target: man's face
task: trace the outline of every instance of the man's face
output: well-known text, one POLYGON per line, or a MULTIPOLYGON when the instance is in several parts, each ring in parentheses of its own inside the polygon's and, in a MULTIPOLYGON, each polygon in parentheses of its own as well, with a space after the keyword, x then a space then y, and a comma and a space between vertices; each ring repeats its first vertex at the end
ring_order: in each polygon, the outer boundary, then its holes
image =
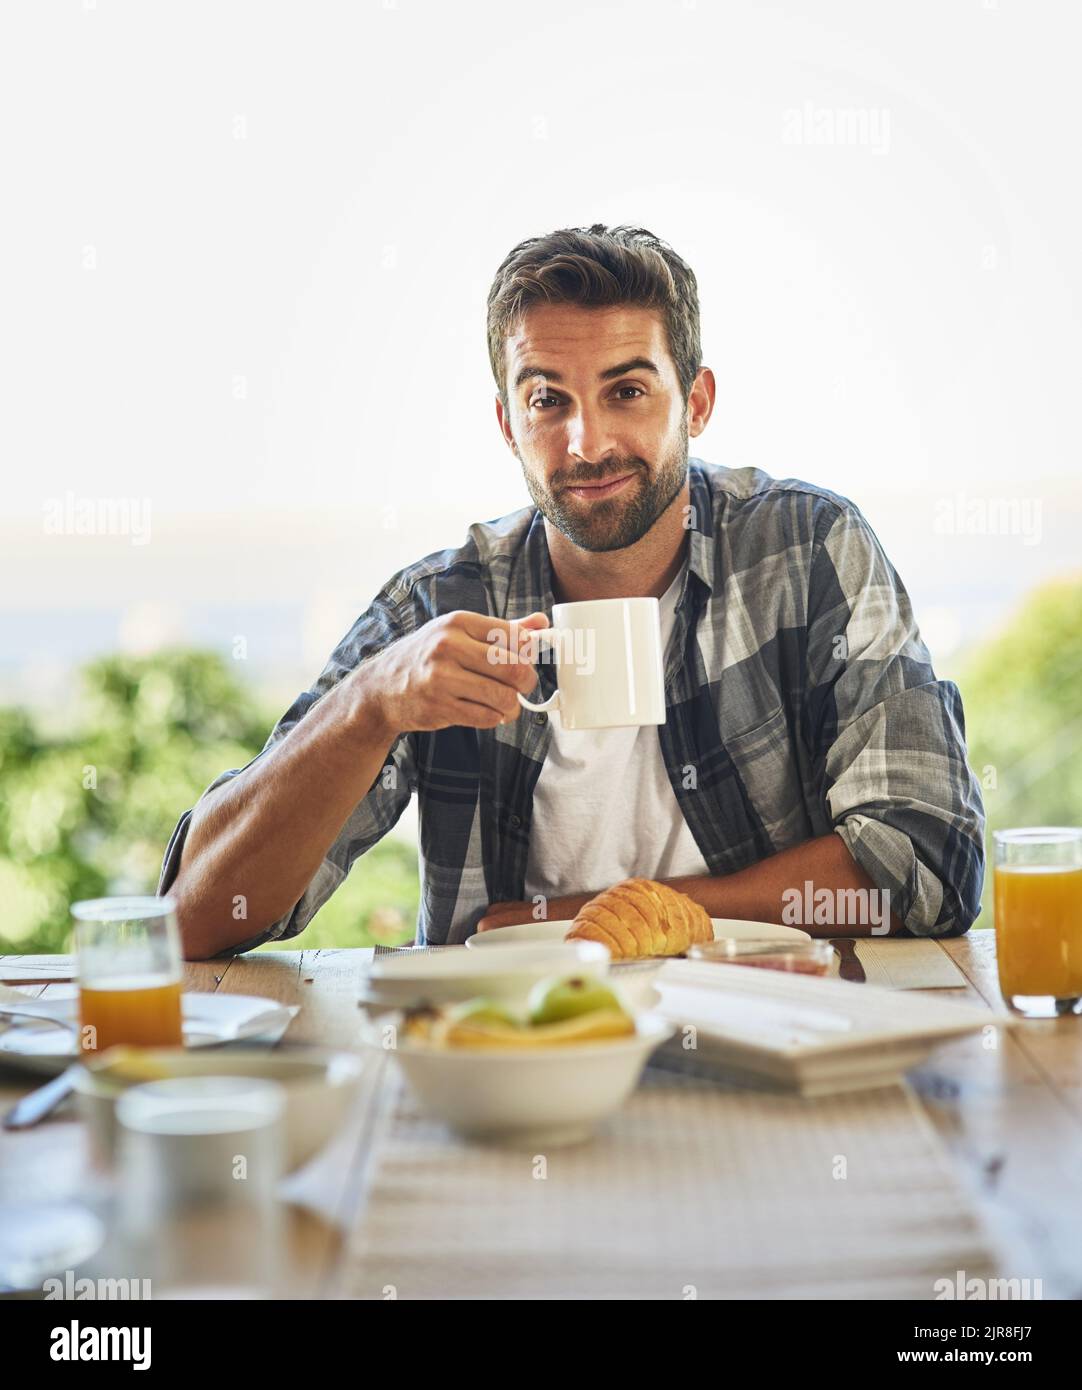
POLYGON ((659 312, 631 306, 596 308, 556 304, 532 306, 505 344, 508 411, 498 410, 505 437, 520 460, 529 494, 544 516, 580 548, 590 551, 620 550, 637 542, 676 498, 687 479, 689 418, 659 312))

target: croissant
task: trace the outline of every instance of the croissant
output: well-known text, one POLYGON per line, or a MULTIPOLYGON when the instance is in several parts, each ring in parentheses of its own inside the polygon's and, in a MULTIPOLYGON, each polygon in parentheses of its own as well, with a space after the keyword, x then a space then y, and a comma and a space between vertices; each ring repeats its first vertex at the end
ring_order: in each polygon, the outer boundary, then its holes
POLYGON ((599 893, 580 910, 566 936, 565 940, 588 940, 600 942, 610 948, 613 960, 685 954, 691 944, 713 941, 713 925, 705 909, 684 894, 664 884, 645 878, 631 878, 599 893))

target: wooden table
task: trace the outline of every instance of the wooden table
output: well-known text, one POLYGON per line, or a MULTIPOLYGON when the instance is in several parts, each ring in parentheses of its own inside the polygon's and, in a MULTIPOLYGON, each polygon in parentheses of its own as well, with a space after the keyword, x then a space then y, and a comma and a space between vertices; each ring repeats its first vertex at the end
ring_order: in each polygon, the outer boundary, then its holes
MULTIPOLYGON (((992 1030, 993 1048, 979 1034, 943 1047, 909 1078, 988 1223, 995 1229, 1014 1267, 1042 1280, 1044 1298, 1082 1298, 1082 1020, 1028 1021, 1009 1031, 992 1030)), ((280 1046, 310 1045, 354 1049, 358 1029, 357 980, 373 954, 370 949, 260 952, 226 961, 186 963, 184 989, 254 994, 302 1007, 280 1046)), ((370 1104, 363 1102, 322 1156, 288 1181, 284 1192, 290 1199, 292 1287, 297 1297, 335 1297, 342 1264, 342 1233, 352 1226, 362 1200, 370 1104)), ((78 1194, 86 1172, 85 1136, 68 1103, 50 1119, 27 1131, 0 1131, 0 1193, 8 1198, 60 1198, 78 1194)), ((993 933, 974 930, 964 937, 939 943, 966 976, 965 988, 935 991, 936 995, 974 1000, 996 1015, 1007 1012, 998 992, 993 933)), ((31 1078, 0 1071, 0 1107, 5 1109, 34 1084, 31 1078)), ((0 979, 5 963, 49 962, 50 957, 0 957, 0 979)), ((48 997, 51 987, 43 984, 28 991, 48 997)))

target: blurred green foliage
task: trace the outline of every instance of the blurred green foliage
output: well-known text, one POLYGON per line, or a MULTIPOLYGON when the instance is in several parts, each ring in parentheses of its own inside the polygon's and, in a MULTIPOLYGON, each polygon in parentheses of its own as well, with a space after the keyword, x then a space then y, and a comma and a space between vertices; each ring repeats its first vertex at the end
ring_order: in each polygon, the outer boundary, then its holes
MULTIPOLYGON (((82 671, 79 728, 66 737, 48 736, 28 711, 0 708, 0 952, 48 952, 70 949, 69 906, 75 900, 107 894, 155 892, 164 849, 178 817, 223 769, 244 766, 262 747, 276 715, 260 706, 220 656, 176 649, 145 658, 109 657, 82 671)), ((1035 591, 998 634, 980 646, 957 677, 965 705, 970 760, 982 785, 990 831, 1014 825, 1082 824, 1082 578, 1073 576, 1035 591)), ((364 857, 300 937, 281 944, 287 948, 356 946, 412 940, 419 895, 417 851, 403 840, 385 839, 364 857)), ((991 926, 992 857, 989 851, 981 926, 991 926)))
MULTIPOLYGON (((178 818, 223 769, 243 767, 262 748, 275 717, 259 707, 222 658, 212 653, 175 650, 144 658, 112 657, 94 662, 82 672, 78 728, 63 738, 46 735, 32 715, 19 708, 0 710, 0 953, 34 953, 70 950, 70 904, 80 898, 156 891, 164 849, 178 818)), ((416 852, 407 843, 385 840, 362 859, 300 939, 284 946, 352 946, 412 939, 419 892, 416 852)))
POLYGON ((970 762, 982 786, 988 822, 988 850, 981 927, 992 926, 993 830, 1021 826, 1082 825, 1082 576, 1072 576, 1035 589, 996 636, 980 645, 958 677, 965 708, 970 762))

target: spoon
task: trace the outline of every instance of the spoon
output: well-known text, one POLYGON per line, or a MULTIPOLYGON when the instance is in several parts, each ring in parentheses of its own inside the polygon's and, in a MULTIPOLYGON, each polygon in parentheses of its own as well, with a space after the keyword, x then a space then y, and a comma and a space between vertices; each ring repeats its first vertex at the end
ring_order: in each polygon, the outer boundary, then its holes
POLYGON ((77 1031, 79 1026, 76 1021, 64 1018, 52 1013, 48 1013, 40 1009, 26 1008, 21 1008, 0 1004, 0 1017, 31 1018, 71 1030, 77 1031))
POLYGON ((16 1130, 31 1127, 44 1117, 71 1092, 79 1072, 80 1064, 76 1063, 40 1087, 32 1091, 15 1103, 3 1116, 3 1128, 10 1130, 16 1130))

